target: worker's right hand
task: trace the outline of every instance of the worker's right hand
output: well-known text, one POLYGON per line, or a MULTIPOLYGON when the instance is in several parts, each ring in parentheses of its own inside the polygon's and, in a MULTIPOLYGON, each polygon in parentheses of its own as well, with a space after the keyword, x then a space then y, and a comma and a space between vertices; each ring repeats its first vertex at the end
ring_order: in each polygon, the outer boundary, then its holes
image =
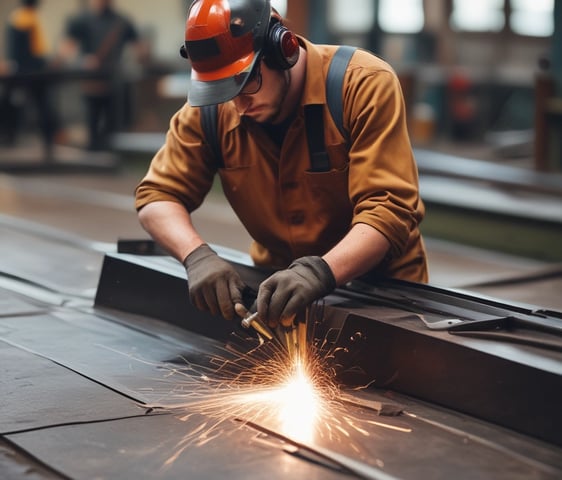
POLYGON ((276 328, 278 322, 287 327, 292 324, 294 316, 313 302, 330 293, 336 288, 336 280, 330 267, 324 259, 318 256, 306 256, 294 260, 287 269, 276 272, 260 284, 257 299, 257 310, 259 314, 259 318, 271 328, 276 328))
POLYGON ((206 244, 202 244, 190 253, 183 262, 187 272, 189 295, 191 302, 199 309, 208 311, 214 315, 220 315, 231 321, 235 315, 234 305, 242 302, 242 292, 245 285, 238 273, 229 263, 222 259, 206 244))

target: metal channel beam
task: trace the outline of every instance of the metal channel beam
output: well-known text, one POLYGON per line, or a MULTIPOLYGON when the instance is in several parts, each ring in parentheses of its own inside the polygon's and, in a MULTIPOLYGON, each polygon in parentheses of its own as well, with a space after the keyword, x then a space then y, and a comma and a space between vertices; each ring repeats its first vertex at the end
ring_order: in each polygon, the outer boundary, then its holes
MULTIPOLYGON (((462 314, 464 322, 493 319, 496 312, 502 319, 507 312, 528 320, 527 310, 497 302, 492 302, 433 287, 416 289, 404 284, 387 289, 394 301, 358 293, 339 291, 337 295, 327 298, 325 309, 327 324, 325 328, 340 331, 332 346, 345 354, 337 359, 344 373, 361 371, 364 377, 347 377, 348 381, 372 381, 379 387, 390 388, 503 426, 562 447, 562 351, 517 343, 461 336, 429 328, 426 319, 436 320, 449 318, 450 312, 462 314), (388 305, 400 313, 400 301, 403 305, 401 315, 388 315, 388 305), (421 310, 413 311, 412 303, 417 304, 421 310)), ((106 256, 101 275, 95 305, 158 318, 214 338, 225 339, 236 326, 232 323, 197 312, 188 302, 182 268, 165 270, 149 259, 115 254, 106 256)), ((257 283, 262 274, 245 265, 235 264, 251 285, 257 283)), ((558 316, 549 319, 554 327, 560 323, 558 316)), ((551 338, 553 332, 543 334, 551 338)), ((536 317, 549 317, 546 313, 536 317)))

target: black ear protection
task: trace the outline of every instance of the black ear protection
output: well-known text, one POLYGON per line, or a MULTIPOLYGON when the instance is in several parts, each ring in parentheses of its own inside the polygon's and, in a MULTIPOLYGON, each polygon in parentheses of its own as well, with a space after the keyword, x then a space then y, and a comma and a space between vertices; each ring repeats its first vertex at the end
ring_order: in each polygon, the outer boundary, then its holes
POLYGON ((270 25, 265 41, 263 51, 264 61, 269 68, 277 70, 286 70, 292 68, 296 63, 299 57, 300 50, 298 40, 295 34, 282 24, 279 17, 273 14, 271 18, 270 25))

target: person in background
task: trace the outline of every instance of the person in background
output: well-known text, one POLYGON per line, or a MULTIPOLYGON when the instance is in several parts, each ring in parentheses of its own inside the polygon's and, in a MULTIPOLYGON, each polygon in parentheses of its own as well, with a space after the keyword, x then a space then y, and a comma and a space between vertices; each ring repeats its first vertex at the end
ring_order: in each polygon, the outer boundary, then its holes
POLYGON ((43 75, 49 67, 49 50, 46 37, 43 30, 38 13, 39 0, 21 0, 19 5, 9 16, 6 28, 7 61, 6 74, 13 76, 3 100, 3 123, 6 128, 8 143, 14 144, 22 122, 20 118, 21 110, 18 105, 18 92, 21 99, 26 92, 28 97, 35 105, 38 116, 38 122, 43 142, 46 160, 52 160, 55 137, 59 131, 60 123, 58 114, 54 106, 51 91, 51 85, 43 75))
POLYGON ((272 327, 288 323, 307 306, 351 280, 368 275, 372 282, 385 277, 425 283, 428 278, 426 254, 419 228, 425 210, 419 194, 417 169, 409 140, 402 92, 395 72, 381 59, 363 50, 355 50, 345 72, 343 84, 343 124, 350 137, 343 139, 326 105, 326 79, 328 66, 338 46, 316 45, 286 28, 281 17, 271 8, 269 0, 197 0, 192 3, 187 18, 184 49, 192 68, 188 100, 172 118, 165 143, 153 159, 147 173, 136 189, 136 206, 141 224, 152 237, 186 267, 190 299, 199 308, 228 319, 247 314, 242 307, 245 285, 231 264, 220 258, 205 242, 192 224, 191 213, 202 203, 218 173, 227 199, 254 240, 249 252, 255 264, 277 270, 260 284, 255 307, 260 319, 272 327), (322 105, 325 143, 330 165, 316 172, 311 169, 305 113, 309 105, 322 105), (217 136, 223 163, 217 160, 201 125, 202 106, 217 104, 217 136))
POLYGON ((145 42, 140 38, 136 28, 130 20, 116 10, 111 0, 87 0, 87 9, 69 19, 66 26, 65 35, 60 48, 60 56, 68 61, 79 57, 79 66, 92 73, 92 78, 82 81, 82 91, 86 109, 88 133, 88 150, 103 150, 109 148, 111 135, 115 132, 122 111, 120 111, 124 103, 120 65, 125 49, 128 45, 132 46, 137 60, 145 61, 148 55, 148 48, 145 42))

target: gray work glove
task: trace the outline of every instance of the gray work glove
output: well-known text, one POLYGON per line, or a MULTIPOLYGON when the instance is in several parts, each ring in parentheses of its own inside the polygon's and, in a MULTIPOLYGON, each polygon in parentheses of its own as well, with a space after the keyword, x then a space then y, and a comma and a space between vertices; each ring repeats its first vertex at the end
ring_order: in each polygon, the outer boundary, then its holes
POLYGON ((183 262, 187 272, 190 301, 200 310, 206 310, 215 315, 221 314, 225 319, 231 320, 235 317, 234 304, 242 302, 242 291, 245 285, 238 273, 229 263, 222 259, 206 244, 202 244, 190 253, 183 262))
POLYGON ((295 314, 315 301, 332 292, 336 286, 336 280, 329 266, 320 256, 306 256, 295 260, 287 269, 276 272, 260 284, 257 299, 257 309, 260 319, 273 328, 277 327, 277 323, 290 318, 295 314))

